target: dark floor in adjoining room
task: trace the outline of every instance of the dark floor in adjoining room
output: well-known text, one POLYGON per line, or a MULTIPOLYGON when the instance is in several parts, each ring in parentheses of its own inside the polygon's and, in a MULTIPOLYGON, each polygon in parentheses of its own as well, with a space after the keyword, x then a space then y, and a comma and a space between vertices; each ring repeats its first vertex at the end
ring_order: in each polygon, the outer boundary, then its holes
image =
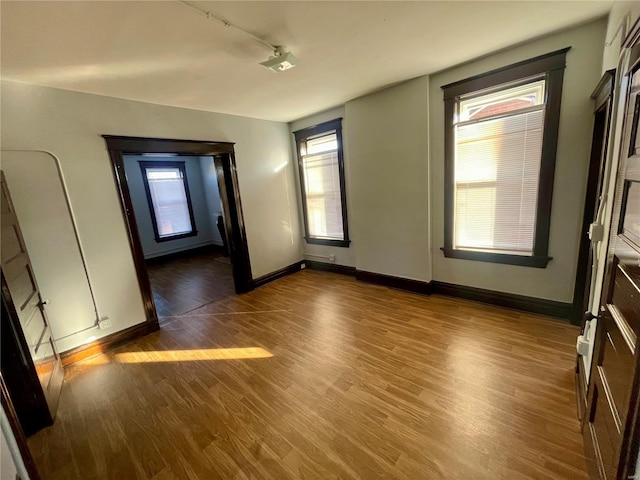
POLYGON ((182 316, 167 319, 159 331, 67 369, 56 423, 28 440, 43 480, 106 479, 250 479, 539 480, 587 480, 582 441, 576 414, 574 386, 575 339, 579 329, 561 321, 437 295, 428 297, 356 282, 353 278, 324 272, 303 270, 245 294, 221 299, 182 316))
POLYGON ((167 259, 155 259, 147 262, 147 267, 154 297, 157 313, 161 321, 166 317, 178 316, 212 302, 221 301, 235 294, 231 264, 228 257, 223 256, 219 250, 212 249, 211 251, 182 252, 181 256, 167 259))

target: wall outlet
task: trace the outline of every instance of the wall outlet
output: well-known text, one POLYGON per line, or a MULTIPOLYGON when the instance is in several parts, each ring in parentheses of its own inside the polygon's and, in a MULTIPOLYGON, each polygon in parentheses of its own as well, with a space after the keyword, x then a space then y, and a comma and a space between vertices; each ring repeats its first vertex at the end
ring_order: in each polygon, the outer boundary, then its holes
POLYGON ((98 322, 98 328, 101 329, 107 329, 112 327, 111 321, 110 320, 108 316, 102 316, 98 322))
POLYGON ((301 270, 306 268, 306 264, 304 263, 302 263, 300 269, 301 267, 301 270))
POLYGON ((335 255, 333 254, 331 254, 328 256, 330 261, 333 262, 335 262, 335 255))

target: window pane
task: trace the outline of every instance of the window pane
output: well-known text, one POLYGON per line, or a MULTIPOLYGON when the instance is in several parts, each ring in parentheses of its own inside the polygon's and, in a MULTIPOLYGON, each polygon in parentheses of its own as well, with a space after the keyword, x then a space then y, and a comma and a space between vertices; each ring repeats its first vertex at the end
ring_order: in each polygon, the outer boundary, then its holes
POLYGON ((184 180, 180 169, 172 167, 147 168, 146 173, 159 235, 161 238, 180 234, 191 233, 193 229, 191 223, 184 180))
POLYGON ((532 255, 535 235, 536 209, 542 146, 542 133, 545 111, 541 109, 456 127, 454 230, 454 248, 524 255, 532 255))
MULTIPOLYGON (((315 155, 308 155, 303 158, 303 164, 308 226, 310 236, 318 238, 335 239, 341 240, 344 238, 338 157, 337 151, 315 155)), ((309 150, 309 145, 311 141, 306 145, 309 150)))
POLYGON ((501 89, 500 91, 460 101, 459 106, 460 115, 459 120, 461 122, 480 119, 521 109, 544 104, 545 83, 544 79, 516 87, 505 89, 501 89))
POLYGON ((306 142, 306 147, 307 151, 302 155, 312 154, 316 154, 324 152, 333 151, 337 151, 338 147, 337 139, 337 135, 334 133, 330 133, 332 134, 323 135, 319 137, 308 139, 306 142))

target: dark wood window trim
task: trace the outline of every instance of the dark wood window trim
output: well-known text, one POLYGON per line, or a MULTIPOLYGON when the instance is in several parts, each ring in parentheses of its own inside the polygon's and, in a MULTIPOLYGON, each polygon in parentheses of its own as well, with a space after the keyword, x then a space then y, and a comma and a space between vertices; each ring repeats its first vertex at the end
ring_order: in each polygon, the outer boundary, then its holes
POLYGON ((185 165, 185 161, 139 161, 140 166, 151 218, 154 231, 155 241, 159 243, 195 236, 198 234, 196 227, 191 199, 185 165), (168 168, 176 168, 180 170, 185 191, 191 226, 191 231, 179 234, 161 237, 158 228, 156 214, 154 207, 147 175, 147 170, 155 168, 168 168))
POLYGON ((338 118, 327 122, 293 132, 296 140, 296 147, 298 162, 298 172, 299 172, 305 233, 305 239, 307 243, 321 245, 339 247, 349 247, 350 243, 348 229, 346 198, 342 134, 342 118, 338 118), (309 232, 308 221, 308 215, 306 203, 306 197, 302 157, 300 154, 300 144, 308 138, 333 131, 335 130, 338 143, 338 164, 341 195, 341 199, 343 230, 343 240, 338 240, 312 237, 309 232))
POLYGON ((541 268, 545 268, 552 257, 548 256, 549 235, 554 176, 564 70, 566 63, 566 54, 571 47, 563 49, 494 70, 443 86, 445 108, 445 245, 442 249, 446 257, 541 268), (454 118, 456 103, 462 96, 537 76, 546 80, 546 103, 536 219, 533 255, 526 256, 453 249, 455 176, 454 171, 454 155, 455 149, 454 118))

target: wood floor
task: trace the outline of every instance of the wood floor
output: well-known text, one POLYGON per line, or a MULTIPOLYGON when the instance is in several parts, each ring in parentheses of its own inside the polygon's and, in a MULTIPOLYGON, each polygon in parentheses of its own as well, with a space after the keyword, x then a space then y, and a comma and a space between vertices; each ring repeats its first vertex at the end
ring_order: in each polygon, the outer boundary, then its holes
POLYGON ((578 329, 563 322, 441 296, 427 297, 360 283, 347 276, 307 270, 278 280, 245 295, 227 297, 181 317, 166 320, 161 331, 68 369, 55 425, 30 438, 29 444, 44 479, 441 479, 587 479, 573 391, 574 344, 578 329))
POLYGON ((180 257, 167 260, 155 259, 148 263, 147 267, 155 302, 157 313, 160 317, 180 315, 211 302, 222 300, 230 296, 235 296, 232 269, 229 259, 216 250, 209 252, 196 251, 191 253, 185 252, 180 257))

